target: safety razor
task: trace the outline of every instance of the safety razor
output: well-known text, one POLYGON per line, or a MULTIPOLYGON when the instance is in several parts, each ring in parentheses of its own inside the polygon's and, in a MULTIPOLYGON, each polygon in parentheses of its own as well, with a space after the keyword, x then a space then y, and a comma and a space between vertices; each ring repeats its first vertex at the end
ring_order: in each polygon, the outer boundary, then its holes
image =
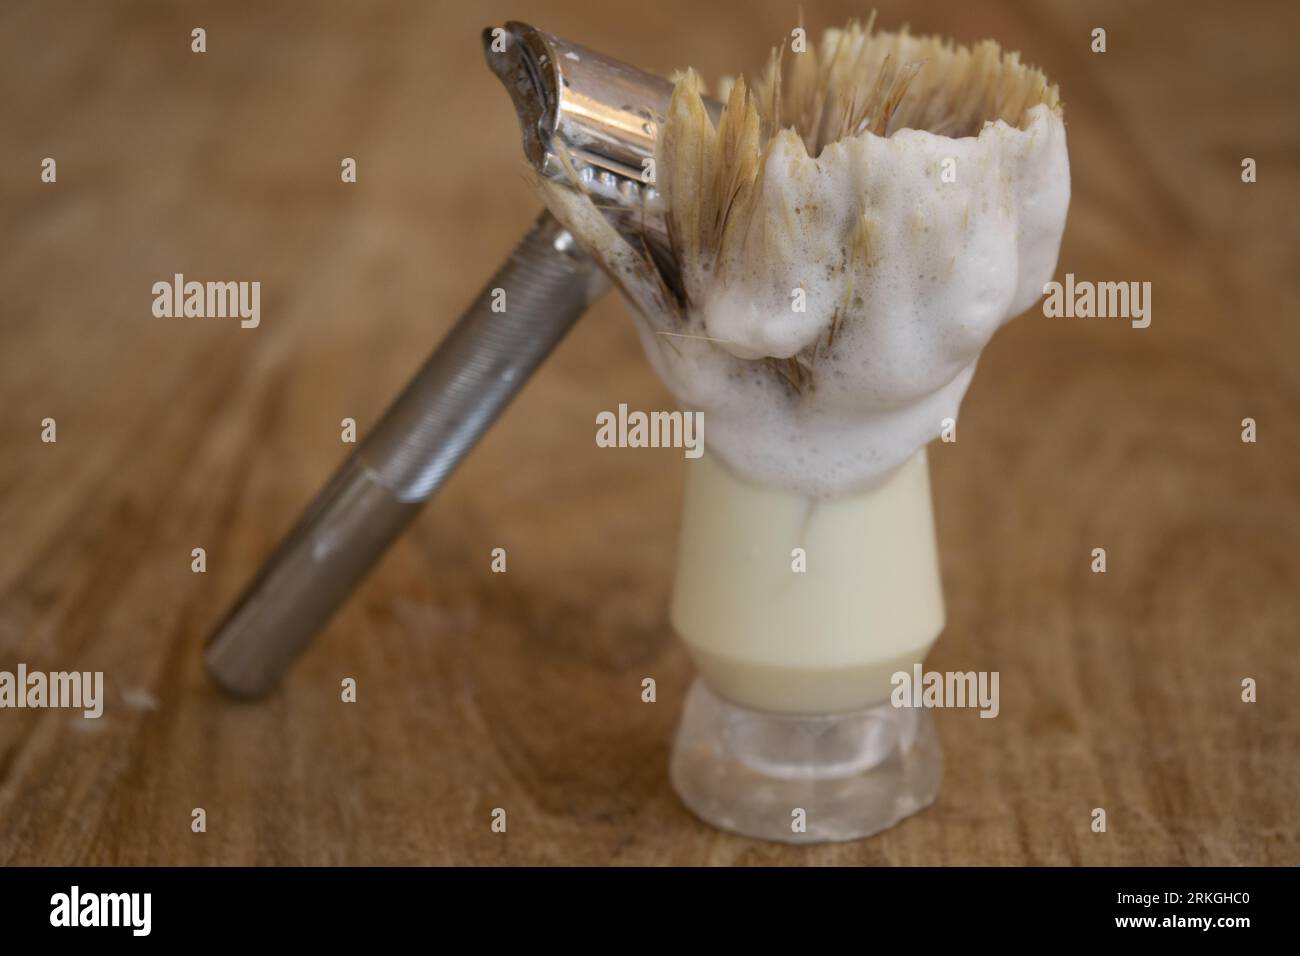
MULTIPOLYGON (((305 647, 486 432, 576 320, 610 283, 572 235, 544 211, 402 392, 318 494, 205 643, 204 666, 220 687, 239 697, 256 698, 270 691, 305 647), (506 289, 507 311, 492 310, 495 289, 506 289)), ((591 194, 619 230, 635 228, 648 244, 656 244, 664 232, 659 198, 647 174, 672 91, 670 82, 520 22, 484 30, 482 40, 488 64, 510 94, 522 130, 524 155, 537 174, 591 194)), ((716 118, 718 103, 707 104, 716 118)))

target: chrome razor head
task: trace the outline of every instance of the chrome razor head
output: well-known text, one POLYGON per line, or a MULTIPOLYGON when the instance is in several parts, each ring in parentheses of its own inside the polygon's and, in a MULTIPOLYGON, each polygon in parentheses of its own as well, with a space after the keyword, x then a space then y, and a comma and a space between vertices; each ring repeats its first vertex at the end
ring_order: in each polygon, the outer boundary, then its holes
MULTIPOLYGON (((508 22, 504 27, 485 28, 482 39, 488 64, 509 92, 518 114, 526 158, 540 175, 587 191, 594 199, 636 213, 644 227, 660 233, 663 229, 660 197, 653 184, 653 160, 657 135, 665 120, 674 85, 666 80, 520 22, 508 22)), ((715 123, 721 112, 721 104, 705 101, 715 123)))

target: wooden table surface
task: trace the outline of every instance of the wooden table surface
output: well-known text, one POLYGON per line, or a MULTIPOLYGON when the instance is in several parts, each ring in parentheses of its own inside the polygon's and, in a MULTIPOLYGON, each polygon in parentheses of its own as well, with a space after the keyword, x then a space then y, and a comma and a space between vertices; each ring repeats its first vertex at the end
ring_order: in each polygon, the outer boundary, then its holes
MULTIPOLYGON (((56 710, 0 710, 0 863, 11 864, 811 864, 1300 864, 1296 811, 1300 787, 1300 397, 1296 212, 1300 185, 1296 3, 880 3, 880 26, 1002 40, 1061 83, 1069 132, 1074 193, 1058 276, 1153 283, 1151 326, 1026 314, 994 338, 964 405, 958 442, 930 450, 949 623, 928 666, 1001 672, 1001 717, 937 713, 948 771, 938 803, 876 839, 796 849, 721 834, 696 821, 673 797, 665 766, 691 668, 666 619, 684 467, 680 452, 596 448, 593 417, 600 409, 669 407, 619 300, 608 296, 579 325, 495 429, 266 702, 237 704, 213 690, 198 661, 204 635, 343 454, 340 419, 372 424, 534 216, 512 111, 480 57, 477 29, 515 16, 661 72, 692 63, 710 75, 754 67, 796 22, 793 3, 649 3, 245 4, 5 3, 0 22, 0 669, 104 670, 108 704, 98 722, 56 710), (152 283, 174 275, 262 282, 261 326, 151 316, 152 283), (339 182, 343 156, 358 159, 358 183, 339 182), (494 547, 508 549, 508 574, 490 573, 494 547), (1108 573, 1090 573, 1092 548, 1107 549, 1108 573), (1241 182, 1241 158, 1257 159, 1258 183, 1241 182), (1090 52, 1094 26, 1108 29, 1108 52, 1090 52), (57 183, 40 182, 42 158, 57 158, 57 183), (194 26, 207 29, 207 53, 189 51, 194 26), (657 679, 657 703, 639 699, 644 676, 657 679), (193 547, 206 548, 207 573, 191 573, 193 547), (340 702, 343 678, 357 680, 357 703, 340 702), (41 442, 43 418, 57 420, 57 443, 41 442), (1241 442, 1244 417, 1257 420, 1258 442, 1241 442), (1094 807, 1107 809, 1107 832, 1091 832, 1094 807), (490 829, 495 807, 508 810, 506 834, 490 829), (1245 677, 1257 681, 1258 702, 1240 700, 1245 677), (207 811, 207 832, 191 832, 196 807, 207 811)), ((870 8, 805 2, 805 22, 817 31, 870 8)))

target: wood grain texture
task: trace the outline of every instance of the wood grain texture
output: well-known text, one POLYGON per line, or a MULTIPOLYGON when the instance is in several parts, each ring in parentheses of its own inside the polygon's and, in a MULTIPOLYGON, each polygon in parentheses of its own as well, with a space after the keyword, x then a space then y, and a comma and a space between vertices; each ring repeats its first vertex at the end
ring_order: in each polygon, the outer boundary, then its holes
MULTIPOLYGON (((1002 716, 939 712, 948 775, 937 805, 874 840, 795 850, 721 834, 699 823, 675 801, 665 769, 690 667, 665 618, 684 468, 679 453, 596 449, 596 411, 667 404, 619 301, 609 296, 583 322, 268 702, 248 706, 222 698, 202 674, 197 651, 206 632, 342 455, 340 419, 371 424, 534 216, 509 105, 480 59, 476 30, 509 17, 526 19, 657 71, 693 63, 710 75, 753 66, 794 24, 793 4, 659 0, 652 4, 5 3, 0 25, 0 668, 104 670, 110 689, 105 717, 89 722, 60 711, 0 710, 0 864, 670 864, 1297 864, 1300 778, 1300 453, 1296 231, 1300 160, 1296 4, 880 3, 880 25, 1004 41, 1061 83, 1075 190, 1059 273, 1154 283, 1152 327, 1025 316, 994 339, 965 402, 958 444, 934 446, 931 457, 949 622, 929 666, 1001 671, 1002 716), (262 327, 152 318, 150 285, 179 271, 198 279, 260 279, 262 327), (358 158, 359 183, 339 183, 341 157, 358 158), (509 573, 489 573, 491 548, 508 548, 509 573), (1109 573, 1089 573, 1091 548, 1108 548, 1109 573), (1107 27, 1109 52, 1089 52, 1091 27, 1107 27), (1241 157, 1258 159, 1259 183, 1240 183, 1241 157), (189 52, 191 27, 208 29, 208 53, 189 52), (209 572, 190 573, 190 548, 207 548, 209 572), (58 158, 58 184, 38 181, 44 156, 58 158), (342 677, 357 678, 357 704, 338 702, 342 677), (508 809, 509 833, 490 832, 491 808, 508 809), (1240 703, 1241 678, 1258 680, 1259 702, 1240 703), (640 703, 642 677, 657 678, 658 703, 640 703), (58 444, 39 441, 44 416, 58 420, 58 444), (1109 832, 1091 833, 1089 812, 1108 809, 1109 832), (1260 423, 1256 445, 1238 438, 1245 416, 1260 423), (208 811, 208 833, 190 833, 193 807, 208 811)), ((817 30, 866 11, 849 3, 805 3, 805 21, 817 30)))

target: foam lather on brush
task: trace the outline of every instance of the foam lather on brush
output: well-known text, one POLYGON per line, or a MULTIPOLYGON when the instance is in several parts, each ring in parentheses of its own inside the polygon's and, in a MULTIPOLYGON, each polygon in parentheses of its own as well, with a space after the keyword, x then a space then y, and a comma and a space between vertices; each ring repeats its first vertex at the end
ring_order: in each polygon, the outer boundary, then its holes
POLYGON ((617 230, 581 190, 540 182, 547 204, 596 256, 634 306, 649 360, 684 408, 705 412, 709 450, 745 479, 818 497, 840 496, 876 482, 942 431, 944 418, 955 419, 981 350, 999 326, 1034 303, 1054 273, 1069 200, 1069 169, 1057 87, 989 40, 967 49, 935 38, 883 33, 852 24, 824 34, 818 51, 774 53, 757 83, 732 82, 716 129, 701 104, 702 83, 692 71, 678 79, 656 152, 657 179, 665 207, 669 244, 617 230))

